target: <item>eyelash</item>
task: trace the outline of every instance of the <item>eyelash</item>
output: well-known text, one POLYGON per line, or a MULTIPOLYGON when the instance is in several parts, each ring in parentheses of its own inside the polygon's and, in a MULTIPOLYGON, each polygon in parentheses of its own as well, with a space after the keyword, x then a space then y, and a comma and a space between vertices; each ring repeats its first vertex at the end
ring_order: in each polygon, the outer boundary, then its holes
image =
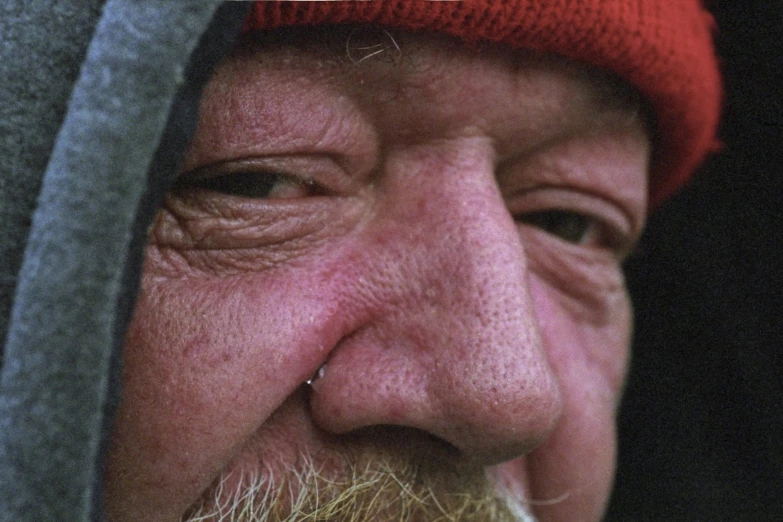
POLYGON ((313 196, 326 194, 328 192, 311 180, 280 172, 246 171, 237 171, 198 176, 194 179, 184 180, 177 185, 181 188, 208 190, 235 197, 254 199, 282 199, 313 196), (289 193, 285 193, 286 189, 289 189, 289 193), (274 194, 276 189, 279 194, 274 194))
POLYGON ((564 242, 569 244, 613 252, 617 258, 625 258, 632 245, 630 240, 610 222, 581 211, 561 208, 539 210, 521 214, 514 217, 515 221, 521 224, 534 227, 564 242))
POLYGON ((597 226, 596 220, 584 214, 566 210, 557 209, 553 210, 544 210, 527 213, 517 217, 517 221, 536 227, 567 242, 575 244, 582 244, 586 234, 590 233, 591 228, 597 226))

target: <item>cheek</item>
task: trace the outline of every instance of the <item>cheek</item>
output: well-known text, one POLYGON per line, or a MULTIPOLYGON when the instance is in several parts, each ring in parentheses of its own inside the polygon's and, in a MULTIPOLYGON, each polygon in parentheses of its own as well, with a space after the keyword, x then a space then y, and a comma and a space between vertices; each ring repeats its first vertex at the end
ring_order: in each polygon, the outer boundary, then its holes
POLYGON ((531 492, 534 498, 544 500, 563 498, 562 502, 541 508, 541 520, 600 520, 609 495, 614 474, 616 442, 615 416, 627 368, 631 318, 630 305, 624 291, 606 295, 602 304, 606 309, 600 322, 586 320, 589 314, 579 314, 573 306, 563 306, 562 295, 545 282, 532 276, 531 289, 548 359, 561 387, 564 405, 560 423, 544 445, 527 457, 531 481, 531 492))
MULTIPOLYGON (((137 310, 126 340, 123 397, 116 424, 108 465, 107 496, 129 504, 142 501, 149 511, 138 518, 164 520, 163 513, 181 513, 234 457, 276 408, 316 371, 336 339, 342 335, 341 324, 330 303, 330 289, 317 281, 279 272, 273 276, 255 274, 232 278, 209 277, 173 279, 145 276, 137 310)), ((126 510, 128 506, 115 506, 116 510, 126 510)))
POLYGON ((559 294, 544 283, 531 283, 536 312, 550 363, 557 373, 562 373, 561 386, 591 387, 599 395, 593 398, 616 406, 622 391, 628 366, 632 319, 629 299, 623 287, 605 294, 600 305, 602 312, 598 321, 589 319, 589 312, 581 314, 571 302, 569 307, 561 303, 559 294))

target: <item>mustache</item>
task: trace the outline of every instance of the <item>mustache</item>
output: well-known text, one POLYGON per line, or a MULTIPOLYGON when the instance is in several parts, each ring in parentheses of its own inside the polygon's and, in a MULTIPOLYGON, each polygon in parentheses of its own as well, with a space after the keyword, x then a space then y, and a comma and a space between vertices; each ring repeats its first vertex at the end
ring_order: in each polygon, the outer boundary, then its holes
POLYGON ((324 466, 316 466, 312 459, 305 458, 296 466, 276 476, 268 467, 261 473, 232 472, 219 478, 182 517, 182 522, 536 522, 527 506, 499 492, 490 484, 481 468, 443 466, 441 462, 415 461, 386 455, 347 460, 339 473, 324 471, 324 466))

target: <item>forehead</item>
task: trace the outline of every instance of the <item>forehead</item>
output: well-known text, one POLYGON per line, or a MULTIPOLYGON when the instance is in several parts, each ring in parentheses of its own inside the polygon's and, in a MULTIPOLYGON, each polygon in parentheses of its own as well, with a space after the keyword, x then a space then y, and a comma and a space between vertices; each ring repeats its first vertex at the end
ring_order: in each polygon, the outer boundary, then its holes
MULTIPOLYGON (((555 56, 540 55, 495 44, 467 44, 451 37, 426 33, 411 34, 372 26, 328 26, 324 27, 292 28, 247 34, 216 75, 223 91, 216 101, 225 101, 244 91, 262 91, 269 100, 279 98, 270 90, 284 86, 292 92, 316 92, 329 86, 332 94, 351 96, 367 109, 394 112, 402 108, 439 107, 443 118, 467 114, 471 108, 487 115, 506 105, 514 106, 524 97, 525 120, 558 127, 586 125, 594 129, 641 123, 647 129, 651 128, 648 108, 636 91, 613 75, 590 66, 571 62, 555 56), (464 107, 464 99, 472 100, 471 107, 464 107)), ((510 120, 515 116, 509 113, 505 119, 510 120)))
POLYGON ((384 63, 413 76, 417 71, 430 74, 440 71, 446 74, 457 57, 474 59, 472 65, 482 62, 506 68, 513 73, 536 64, 542 64, 572 70, 575 78, 580 77, 585 86, 593 89, 596 100, 616 107, 633 105, 640 102, 635 90, 614 75, 584 64, 580 64, 550 55, 535 53, 522 49, 514 49, 502 44, 479 42, 466 42, 450 36, 429 32, 416 33, 365 25, 328 25, 311 27, 290 27, 269 31, 256 31, 245 35, 236 51, 242 53, 262 51, 304 51, 318 57, 321 64, 346 68, 354 67, 361 64, 377 66, 384 63))

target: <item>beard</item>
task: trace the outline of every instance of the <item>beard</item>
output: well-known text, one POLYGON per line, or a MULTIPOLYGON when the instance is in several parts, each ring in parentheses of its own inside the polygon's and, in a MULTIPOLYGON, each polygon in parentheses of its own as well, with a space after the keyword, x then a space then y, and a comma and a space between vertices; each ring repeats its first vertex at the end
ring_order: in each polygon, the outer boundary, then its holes
POLYGON ((295 467, 281 472, 273 472, 270 467, 259 473, 232 472, 219 478, 183 516, 180 522, 536 522, 525 504, 492 487, 482 467, 457 466, 423 455, 419 458, 372 454, 361 458, 342 457, 341 465, 327 473, 325 465, 316 466, 313 459, 303 457, 295 467))

